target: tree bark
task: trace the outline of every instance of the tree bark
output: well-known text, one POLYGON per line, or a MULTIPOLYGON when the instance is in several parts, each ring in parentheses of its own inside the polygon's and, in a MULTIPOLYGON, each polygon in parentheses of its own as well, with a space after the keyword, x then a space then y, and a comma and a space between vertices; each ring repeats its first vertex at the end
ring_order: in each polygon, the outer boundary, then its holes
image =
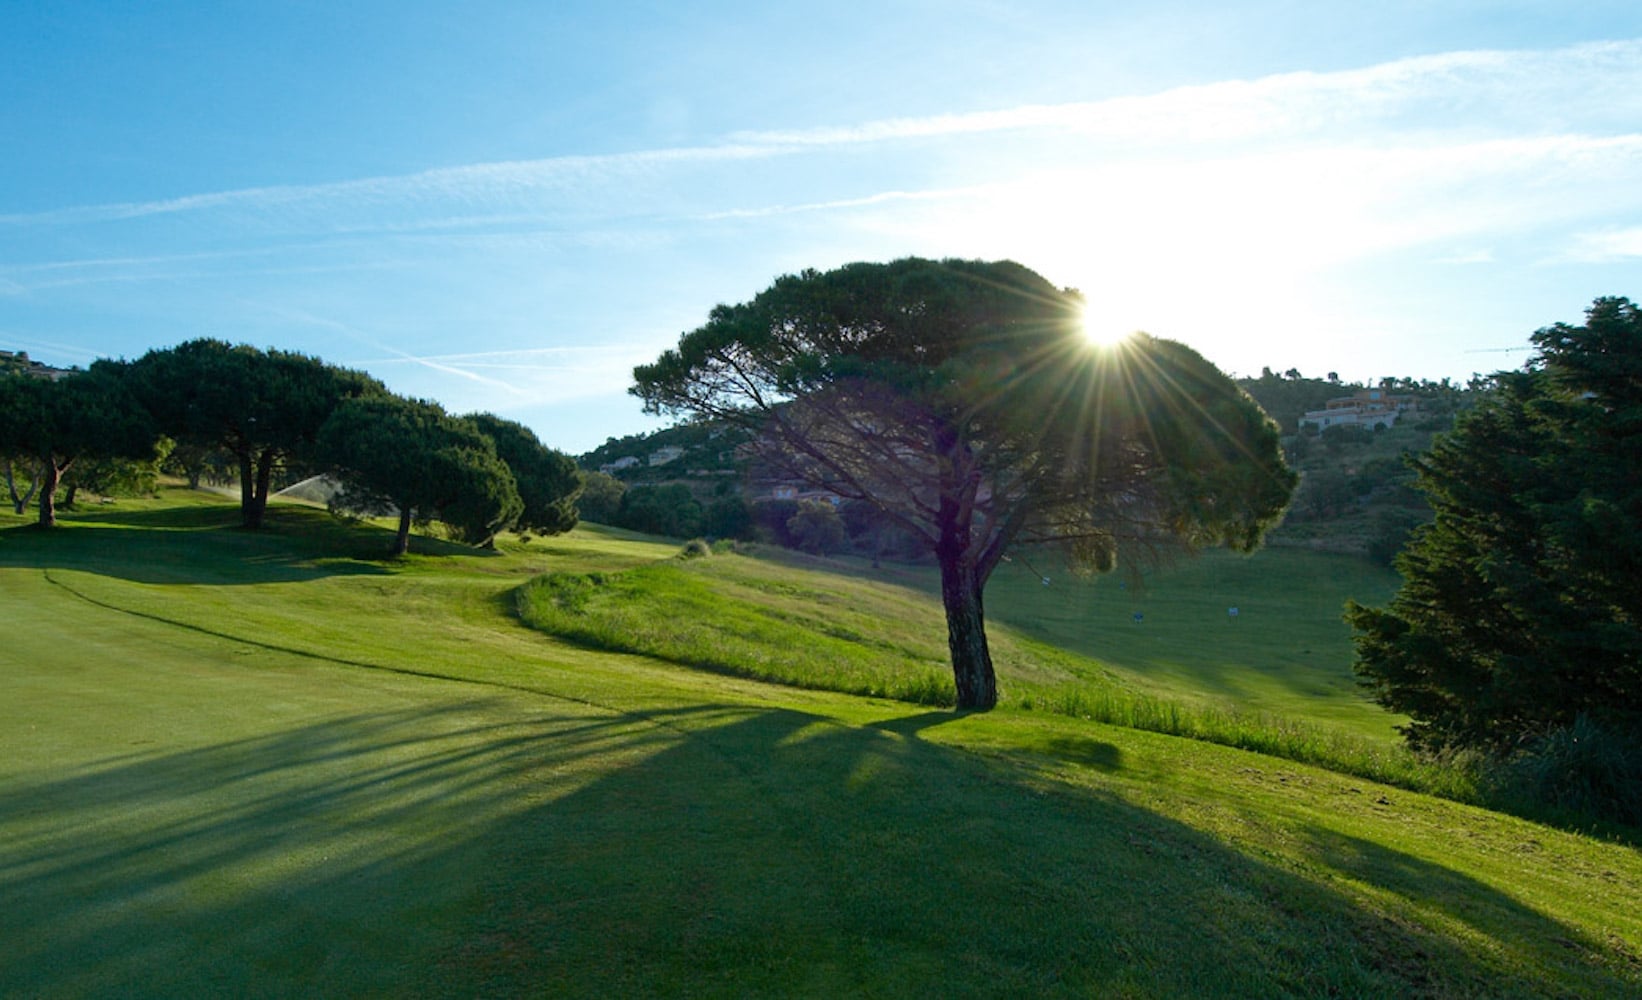
POLYGON ((250 495, 242 504, 242 519, 244 528, 255 530, 262 528, 269 494, 274 456, 270 448, 262 452, 258 457, 256 464, 254 485, 250 495))
POLYGON ((255 468, 249 445, 235 451, 240 471, 242 527, 250 528, 258 526, 251 523, 251 511, 254 505, 255 468))
POLYGON ((393 556, 402 556, 408 553, 408 541, 412 517, 411 507, 403 504, 400 508, 398 529, 392 551, 393 556))
POLYGON ((959 554, 944 551, 937 553, 941 573, 942 597, 948 626, 949 648, 957 691, 957 708, 967 710, 988 710, 996 706, 998 696, 995 673, 985 632, 981 581, 974 566, 959 554))
POLYGON ((12 459, 6 458, 4 462, 4 471, 11 502, 17 515, 23 515, 39 487, 41 478, 37 471, 30 475, 29 489, 23 494, 18 493, 15 483, 15 473, 12 459))
POLYGON ((42 482, 39 489, 38 516, 38 525, 42 528, 53 528, 57 525, 56 512, 56 493, 60 479, 61 471, 53 459, 47 458, 42 464, 42 482))

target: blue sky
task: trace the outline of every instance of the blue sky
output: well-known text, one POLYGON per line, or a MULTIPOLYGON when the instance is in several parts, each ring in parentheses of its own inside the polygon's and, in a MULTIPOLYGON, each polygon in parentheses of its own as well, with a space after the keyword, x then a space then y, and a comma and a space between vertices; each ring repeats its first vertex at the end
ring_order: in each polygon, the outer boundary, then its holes
POLYGON ((301 351, 373 373, 398 392, 520 419, 572 454, 656 424, 625 391, 633 364, 651 360, 720 303, 746 300, 783 272, 910 255, 1014 259, 1087 295, 1097 321, 1183 340, 1235 375, 1296 367, 1307 375, 1461 377, 1521 363, 1528 334, 1610 293, 1642 297, 1642 4, 1608 3, 1043 2, 621 3, 0 3, 0 345, 56 365, 80 365, 205 336, 301 351))

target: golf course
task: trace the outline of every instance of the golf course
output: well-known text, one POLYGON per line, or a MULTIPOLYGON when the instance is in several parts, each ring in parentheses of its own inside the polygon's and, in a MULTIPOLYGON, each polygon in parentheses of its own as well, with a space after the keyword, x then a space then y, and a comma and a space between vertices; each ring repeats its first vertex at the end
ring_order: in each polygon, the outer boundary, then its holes
POLYGON ((501 537, 490 551, 417 535, 406 558, 386 559, 391 525, 338 520, 310 505, 273 502, 263 531, 243 531, 232 499, 168 485, 157 498, 82 505, 49 531, 0 515, 0 997, 1017 996, 1122 997, 1633 997, 1642 995, 1642 852, 1626 832, 1552 826, 1459 801, 1401 751, 1393 718, 1366 700, 1353 682, 1343 600, 1384 603, 1398 578, 1355 557, 1272 547, 1245 558, 1216 553, 1140 576, 1070 577, 1055 567, 1008 563, 987 589, 988 624, 1003 697, 990 713, 953 711, 939 588, 932 569, 745 549, 681 558, 681 543, 585 524, 554 538, 501 537))

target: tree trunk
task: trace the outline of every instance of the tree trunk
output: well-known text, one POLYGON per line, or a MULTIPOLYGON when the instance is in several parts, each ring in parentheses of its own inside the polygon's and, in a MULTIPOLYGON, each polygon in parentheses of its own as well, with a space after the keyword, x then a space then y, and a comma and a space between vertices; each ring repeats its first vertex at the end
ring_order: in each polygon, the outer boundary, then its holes
POLYGON ((255 530, 262 528, 270 489, 274 452, 270 449, 264 451, 259 455, 256 463, 254 484, 251 494, 242 504, 242 519, 244 528, 255 530))
POLYGON ((252 524, 251 512, 254 505, 255 470, 251 453, 248 446, 235 451, 240 473, 242 520, 242 526, 249 528, 257 526, 252 524))
POLYGON ((940 551, 937 555, 941 572, 942 596, 948 627, 949 647, 957 693, 957 708, 968 710, 989 710, 997 704, 996 678, 985 633, 982 597, 982 583, 974 566, 960 556, 940 551))
POLYGON ((18 493, 15 483, 15 472, 12 459, 8 458, 4 461, 5 476, 11 501, 16 515, 23 515, 26 511, 28 505, 33 498, 40 485, 41 477, 37 471, 30 474, 29 490, 22 494, 18 493))
POLYGON ((48 458, 42 464, 42 482, 39 489, 38 516, 38 525, 42 528, 53 528, 57 525, 56 512, 56 493, 60 479, 61 471, 53 459, 48 458))
POLYGON ((408 541, 411 524, 412 512, 408 505, 400 506, 399 523, 396 538, 391 551, 394 556, 402 556, 408 553, 408 541))

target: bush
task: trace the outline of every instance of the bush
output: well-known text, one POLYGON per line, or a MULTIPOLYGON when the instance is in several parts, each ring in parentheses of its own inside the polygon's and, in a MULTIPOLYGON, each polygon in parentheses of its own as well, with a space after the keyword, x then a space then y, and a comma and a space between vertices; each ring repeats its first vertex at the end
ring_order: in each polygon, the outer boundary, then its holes
POLYGON ((745 499, 739 496, 725 496, 713 501, 707 508, 705 514, 705 532, 712 538, 745 540, 752 539, 754 532, 754 521, 752 509, 745 499))
POLYGON ((601 524, 614 525, 627 487, 623 482, 605 473, 595 471, 584 473, 582 491, 577 501, 577 506, 582 519, 601 524))
POLYGON ((650 534, 679 538, 689 538, 701 533, 703 525, 703 509, 687 488, 679 483, 655 486, 637 486, 630 489, 622 496, 615 522, 616 526, 650 534))
POLYGON ((686 543, 682 548, 679 554, 679 558, 689 560, 710 557, 713 553, 713 549, 710 543, 704 538, 695 538, 686 543))
POLYGON ((1501 795, 1530 806, 1543 806, 1559 812, 1642 828, 1642 734, 1599 724, 1580 714, 1572 725, 1554 730, 1491 767, 1491 783, 1501 795))
POLYGON ((825 556, 841 551, 849 540, 844 523, 833 505, 824 501, 807 500, 800 503, 797 511, 789 519, 786 526, 789 536, 800 549, 811 554, 825 556))

